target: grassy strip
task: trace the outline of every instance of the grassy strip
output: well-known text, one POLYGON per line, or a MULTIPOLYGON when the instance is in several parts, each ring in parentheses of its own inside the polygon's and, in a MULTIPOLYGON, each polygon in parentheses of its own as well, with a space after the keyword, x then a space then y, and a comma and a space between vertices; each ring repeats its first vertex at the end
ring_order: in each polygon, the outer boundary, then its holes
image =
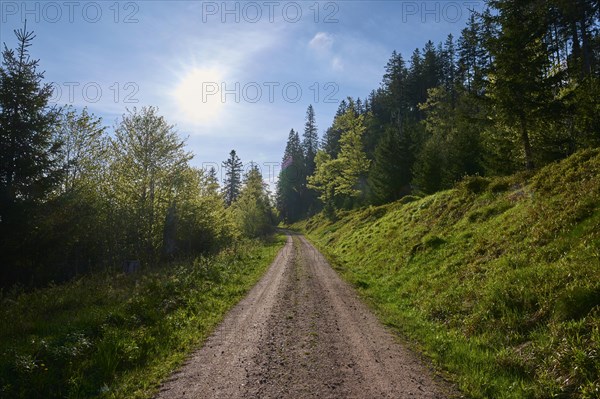
POLYGON ((443 369, 451 373, 463 392, 475 398, 600 398, 600 151, 595 150, 581 152, 560 163, 548 166, 533 176, 517 176, 495 179, 473 178, 464 181, 455 189, 424 198, 410 197, 393 204, 345 213, 336 223, 319 216, 298 225, 329 257, 339 270, 373 306, 383 321, 414 342, 443 369))
POLYGON ((214 257, 197 259, 192 263, 166 267, 133 275, 88 276, 64 285, 55 286, 29 293, 6 295, 2 299, 0 313, 0 396, 4 398, 73 398, 92 397, 115 398, 148 398, 155 392, 159 382, 168 376, 185 358, 191 351, 202 343, 228 310, 258 281, 285 241, 285 236, 279 236, 269 243, 249 241, 214 257))

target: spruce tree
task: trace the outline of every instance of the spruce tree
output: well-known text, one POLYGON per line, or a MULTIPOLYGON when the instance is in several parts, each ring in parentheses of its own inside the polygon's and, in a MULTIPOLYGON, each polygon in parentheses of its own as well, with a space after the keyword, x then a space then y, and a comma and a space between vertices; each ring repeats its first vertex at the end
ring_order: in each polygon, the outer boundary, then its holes
MULTIPOLYGON (((305 167, 305 176, 309 176, 313 174, 315 170, 315 158, 318 148, 319 141, 317 128, 313 106, 309 105, 307 109, 305 125, 303 136, 302 144, 305 167)), ((304 207, 303 213, 311 214, 317 211, 317 193, 311 189, 305 189, 302 193, 302 199, 301 201, 304 207)))
POLYGON ((50 84, 43 84, 44 73, 37 70, 39 61, 30 58, 29 50, 35 37, 34 32, 28 32, 25 25, 23 29, 14 30, 18 43, 16 50, 9 49, 4 43, 0 68, 0 281, 7 285, 17 280, 25 281, 33 278, 28 268, 43 256, 31 250, 42 246, 35 236, 47 234, 42 228, 40 218, 61 177, 61 169, 57 155, 60 150, 60 142, 54 138, 53 133, 59 121, 59 109, 48 105, 53 92, 50 84))
POLYGON ((306 176, 303 153, 298 133, 291 128, 282 161, 282 169, 280 173, 277 185, 277 208, 282 219, 287 222, 293 222, 301 219, 304 215, 304 205, 302 202, 303 194, 306 189, 306 176))
POLYGON ((318 134, 313 105, 309 105, 307 109, 305 125, 302 144, 306 166, 306 173, 309 175, 314 174, 315 164, 314 158, 318 149, 318 134))
POLYGON ((242 171, 243 165, 235 150, 231 150, 229 158, 221 164, 225 171, 225 178, 223 184, 223 195, 226 206, 230 206, 238 197, 241 189, 242 181, 242 171))
POLYGON ((44 201, 57 182, 60 170, 56 156, 60 148, 60 143, 54 139, 53 132, 59 121, 59 109, 48 104, 52 94, 51 85, 42 83, 44 75, 37 70, 39 61, 30 58, 29 50, 35 37, 34 32, 27 32, 26 27, 14 31, 19 44, 16 50, 10 49, 4 44, 0 74, 0 215, 1 223, 5 223, 14 218, 18 220, 17 209, 20 205, 37 203, 44 201))

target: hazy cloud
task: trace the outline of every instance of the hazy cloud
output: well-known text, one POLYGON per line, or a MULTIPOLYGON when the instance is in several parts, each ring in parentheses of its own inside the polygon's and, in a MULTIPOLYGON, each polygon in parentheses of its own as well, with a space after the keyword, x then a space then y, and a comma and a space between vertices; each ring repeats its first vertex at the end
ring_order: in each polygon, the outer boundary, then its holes
POLYGON ((333 45, 334 40, 332 36, 325 32, 319 32, 309 41, 309 47, 317 51, 322 52, 326 52, 330 51, 333 45))

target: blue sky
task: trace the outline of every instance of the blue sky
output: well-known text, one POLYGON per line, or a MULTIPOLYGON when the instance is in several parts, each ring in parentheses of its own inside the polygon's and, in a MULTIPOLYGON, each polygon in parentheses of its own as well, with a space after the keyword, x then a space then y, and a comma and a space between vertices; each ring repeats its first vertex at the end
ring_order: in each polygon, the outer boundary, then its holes
POLYGON ((262 168, 264 178, 273 183, 290 128, 302 131, 307 105, 314 104, 320 136, 330 124, 339 101, 348 96, 363 98, 380 84, 385 65, 394 49, 408 58, 415 48, 422 48, 427 40, 443 41, 450 32, 458 37, 471 9, 482 11, 484 1, 228 1, 4 1, 0 3, 0 41, 14 48, 13 29, 20 28, 27 17, 28 29, 38 34, 30 51, 45 72, 45 79, 56 87, 54 101, 61 105, 69 104, 79 108, 87 107, 111 128, 128 107, 149 105, 158 106, 161 112, 183 137, 189 136, 188 145, 195 155, 194 166, 219 165, 234 148, 245 164, 253 160, 262 168))

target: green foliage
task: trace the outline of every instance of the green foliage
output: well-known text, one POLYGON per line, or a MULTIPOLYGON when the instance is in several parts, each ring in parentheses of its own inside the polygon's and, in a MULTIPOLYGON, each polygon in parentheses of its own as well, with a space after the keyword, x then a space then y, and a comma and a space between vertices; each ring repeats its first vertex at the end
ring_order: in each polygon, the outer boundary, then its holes
POLYGON ((228 245, 237 238, 236 228, 230 213, 226 211, 225 206, 214 171, 199 170, 194 168, 189 168, 182 173, 178 196, 172 203, 165 218, 163 232, 163 254, 170 258, 183 254, 187 256, 202 253, 213 253, 228 245))
POLYGON ((127 220, 130 224, 125 228, 129 237, 133 238, 129 256, 140 257, 153 257, 160 253, 162 245, 163 224, 170 204, 176 200, 176 193, 182 183, 182 175, 188 166, 188 162, 193 156, 184 149, 185 142, 180 139, 172 126, 168 124, 164 118, 158 114, 158 109, 153 107, 144 107, 139 111, 135 108, 124 115, 115 132, 115 137, 111 141, 110 189, 118 207, 126 214, 132 214, 127 220))
POLYGON ((2 293, 0 311, 0 396, 8 398, 18 397, 69 398, 91 397, 108 398, 150 398, 155 394, 159 383, 181 364, 189 353, 201 344, 231 306, 235 304, 260 277, 285 241, 281 236, 271 242, 245 241, 214 256, 197 258, 194 262, 179 263, 131 275, 116 275, 100 274, 90 275, 59 286, 53 286, 28 293, 18 291, 2 293))
POLYGON ((410 184, 412 180, 412 168, 414 161, 414 156, 412 153, 412 139, 409 135, 409 130, 402 133, 395 127, 389 126, 384 135, 379 142, 375 150, 374 159, 369 174, 369 185, 371 192, 372 202, 376 204, 386 203, 397 199, 411 192, 410 184))
POLYGON ((15 31, 18 44, 16 51, 4 46, 0 68, 0 277, 3 285, 18 281, 28 274, 32 270, 31 260, 21 255, 29 250, 24 245, 29 232, 35 231, 40 228, 39 216, 43 209, 43 202, 52 197, 53 190, 60 179, 61 169, 56 156, 60 149, 60 142, 56 140, 53 133, 58 124, 59 110, 48 105, 52 94, 51 84, 43 83, 43 73, 38 71, 38 60, 30 58, 29 49, 35 36, 32 32, 28 32, 26 27, 15 31))
POLYGON ((600 387, 600 363, 597 354, 600 349, 600 284, 600 208, 600 150, 579 151, 566 160, 546 166, 534 175, 522 173, 514 176, 497 178, 470 177, 453 189, 409 202, 400 201, 377 208, 369 208, 340 215, 339 221, 333 222, 320 215, 298 226, 304 228, 346 278, 356 285, 384 322, 410 339, 448 373, 466 395, 477 398, 499 397, 506 398, 596 398, 600 387))
POLYGON ((242 184, 242 171, 243 165, 235 150, 231 150, 229 158, 221 164, 225 172, 225 178, 223 184, 223 194, 226 206, 229 206, 236 200, 239 195, 242 184))
POLYGON ((245 178, 244 186, 241 191, 239 198, 233 203, 231 208, 235 222, 242 233, 247 237, 257 237, 264 236, 272 232, 274 220, 266 183, 264 183, 261 173, 257 166, 253 165, 250 169, 245 178))
POLYGON ((62 145, 57 158, 63 164, 62 168, 64 172, 62 177, 61 188, 62 192, 70 192, 83 189, 92 189, 101 183, 102 168, 106 166, 108 145, 105 133, 106 128, 102 126, 102 120, 89 112, 86 107, 80 112, 70 107, 63 111, 57 131, 56 136, 58 140, 62 145))
POLYGON ((314 161, 318 147, 318 132, 315 117, 314 109, 312 105, 309 105, 307 109, 305 127, 303 134, 302 147, 305 163, 305 167, 307 175, 314 173, 315 167, 315 163, 314 161))
POLYGON ((282 167, 277 184, 277 209, 282 220, 287 223, 295 222, 306 216, 306 203, 305 199, 306 181, 306 168, 304 154, 298 134, 291 128, 282 161, 282 167))
MULTIPOLYGON (((407 64, 401 54, 393 51, 387 63, 380 87, 372 91, 364 102, 350 98, 341 102, 331 127, 326 130, 322 144, 331 161, 332 177, 343 169, 335 161, 339 156, 343 131, 340 122, 349 109, 355 116, 364 115, 365 130, 362 139, 367 158, 371 161, 367 191, 369 203, 377 205, 393 201, 412 192, 434 193, 451 187, 466 176, 502 176, 543 166, 573 154, 576 150, 598 146, 599 94, 598 8, 590 2, 490 0, 485 11, 472 13, 457 42, 450 34, 444 43, 427 42, 423 48, 415 50, 407 64)), ((329 209, 355 206, 357 201, 334 195, 321 170, 320 176, 313 176, 313 184, 321 185, 321 197, 336 198, 325 204, 329 209)))
POLYGON ((309 177, 309 188, 313 188, 321 193, 320 199, 326 204, 333 203, 337 200, 351 199, 358 199, 364 195, 366 174, 370 164, 363 150, 362 137, 365 130, 364 121, 364 115, 356 115, 353 109, 348 109, 345 114, 335 120, 342 133, 340 140, 340 151, 337 158, 333 159, 325 151, 318 151, 316 158, 316 167, 315 174, 309 177))
POLYGON ((225 210, 214 171, 209 176, 187 165, 192 156, 185 148, 185 143, 153 106, 128 111, 110 134, 99 119, 85 109, 79 112, 69 106, 61 111, 47 106, 51 86, 42 84, 43 75, 36 72, 37 62, 29 59, 28 51, 33 35, 21 29, 17 34, 20 44, 16 52, 5 48, 0 76, 0 143, 2 147, 0 164, 0 252, 2 259, 1 285, 7 287, 17 282, 33 287, 43 286, 51 281, 61 282, 83 273, 118 268, 125 259, 139 259, 146 265, 165 259, 215 252, 238 237, 232 218, 225 210))

